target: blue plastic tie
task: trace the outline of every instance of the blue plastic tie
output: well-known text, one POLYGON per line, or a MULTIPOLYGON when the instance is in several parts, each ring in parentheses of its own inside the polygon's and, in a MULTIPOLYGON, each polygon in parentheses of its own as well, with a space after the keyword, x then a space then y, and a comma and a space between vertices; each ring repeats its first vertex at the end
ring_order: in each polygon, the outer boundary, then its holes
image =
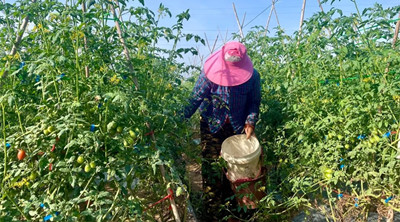
POLYGON ((25 62, 21 62, 20 64, 20 68, 23 68, 25 66, 25 62))
POLYGON ((338 86, 340 86, 340 83, 335 84, 338 86))
POLYGON ((357 202, 358 202, 358 198, 353 199, 357 202))
POLYGON ((58 76, 57 81, 61 81, 63 77, 67 76, 65 75, 67 74, 63 73, 62 74, 58 76))
POLYGON ((385 198, 385 203, 388 203, 392 198, 392 196, 388 197, 386 200, 385 198))
POLYGON ((366 138, 366 136, 364 135, 359 135, 357 138, 357 139, 362 140, 366 138))
POLYGON ((359 206, 358 203, 355 203, 355 207, 358 207, 359 206))
POLYGON ((342 164, 340 165, 340 169, 342 169, 346 166, 343 164, 342 164))
POLYGON ((43 208, 45 208, 45 205, 42 203, 40 203, 40 207, 43 208))
POLYGON ((53 217, 50 213, 50 215, 45 216, 43 219, 44 222, 45 222, 51 219, 53 217))
POLYGON ((35 82, 39 82, 40 80, 40 75, 36 75, 35 82))
POLYGON ((343 194, 339 193, 341 194, 338 194, 338 198, 341 199, 339 198, 343 198, 343 194))
POLYGON ((98 106, 98 108, 101 108, 102 107, 102 103, 99 103, 98 106))
POLYGON ((10 148, 11 146, 11 144, 7 143, 6 144, 6 148, 10 148))
POLYGON ((342 158, 341 157, 339 161, 341 162, 345 159, 342 158))
POLYGON ((389 132, 386 133, 382 136, 385 138, 389 138, 391 134, 390 130, 389 132))
POLYGON ((94 132, 95 130, 95 125, 93 124, 91 124, 90 129, 91 132, 94 132))

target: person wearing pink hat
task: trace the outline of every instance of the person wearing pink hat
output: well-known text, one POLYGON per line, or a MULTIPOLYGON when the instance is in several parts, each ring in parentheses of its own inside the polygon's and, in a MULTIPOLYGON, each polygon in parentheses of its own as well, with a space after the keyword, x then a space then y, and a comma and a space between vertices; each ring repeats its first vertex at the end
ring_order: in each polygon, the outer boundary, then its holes
POLYGON ((203 216, 214 216, 214 218, 207 218, 207 221, 221 220, 225 213, 220 214, 216 214, 215 210, 218 209, 225 199, 233 195, 229 182, 220 169, 213 169, 212 164, 219 158, 222 142, 230 136, 242 133, 246 133, 247 137, 253 136, 256 123, 258 119, 261 96, 260 75, 254 68, 251 60, 247 54, 247 48, 241 43, 236 41, 232 41, 225 44, 222 48, 211 55, 204 64, 203 69, 194 87, 189 103, 185 108, 184 113, 185 118, 190 118, 199 108, 200 114, 200 125, 202 149, 202 169, 205 212, 203 216))

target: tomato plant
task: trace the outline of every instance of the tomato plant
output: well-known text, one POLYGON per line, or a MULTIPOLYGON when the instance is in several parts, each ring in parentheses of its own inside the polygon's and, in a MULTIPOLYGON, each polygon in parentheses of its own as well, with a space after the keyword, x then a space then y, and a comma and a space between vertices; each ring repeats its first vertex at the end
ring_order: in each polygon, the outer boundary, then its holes
MULTIPOLYGON (((267 215, 282 215, 281 219, 286 217, 280 212, 295 211, 306 208, 321 209, 321 205, 327 206, 331 213, 325 216, 333 220, 357 220, 342 212, 364 212, 369 210, 368 206, 385 209, 389 211, 399 211, 400 200, 395 198, 386 201, 388 197, 399 195, 400 173, 399 162, 395 157, 400 152, 395 145, 398 141, 400 106, 398 101, 400 78, 399 41, 392 45, 395 26, 400 8, 396 7, 384 9, 378 4, 373 8, 367 8, 361 13, 356 13, 346 16, 342 10, 334 8, 324 13, 316 13, 304 23, 303 32, 290 37, 280 29, 272 36, 266 36, 264 28, 256 28, 246 36, 245 40, 254 63, 261 74, 263 95, 260 118, 256 132, 266 150, 265 164, 276 170, 270 172, 266 190, 269 196, 263 200, 263 209, 260 218, 275 218, 267 215), (334 198, 340 194, 346 198, 334 198), (355 207, 354 198, 359 199, 355 207)), ((358 216, 360 220, 366 220, 362 216, 358 216)))
POLYGON ((183 174, 173 172, 175 161, 187 145, 188 128, 180 121, 179 113, 187 93, 181 74, 193 69, 177 60, 187 54, 198 53, 194 48, 179 48, 177 44, 181 39, 203 41, 197 36, 182 32, 184 22, 190 17, 187 11, 178 15, 175 26, 165 27, 159 25, 160 19, 166 16, 173 17, 168 9, 161 5, 157 14, 146 7, 143 1, 136 2, 118 1, 34 1, 22 0, 14 3, 0 3, 0 45, 3 49, 0 53, 0 127, 2 148, 0 155, 3 162, 0 167, 1 188, 3 197, 0 201, 0 218, 5 221, 42 220, 50 216, 57 220, 87 221, 138 220, 154 219, 155 215, 165 210, 167 216, 172 216, 165 204, 155 206, 151 209, 144 211, 148 206, 166 195, 168 187, 175 189, 183 174), (20 33, 24 33, 15 53, 11 53, 14 41, 20 33), (172 42, 171 48, 158 48, 157 43, 164 40, 172 42), (26 17, 30 24, 26 30, 20 30, 21 24, 26 17), (122 17, 114 15, 110 9, 111 5, 116 8, 122 17), (27 153, 28 157, 19 153, 17 158, 16 147, 27 153), (161 175, 159 165, 165 166, 166 176, 161 175), (114 26, 116 21, 121 27, 120 34, 114 26), (126 44, 121 44, 121 37, 126 44))

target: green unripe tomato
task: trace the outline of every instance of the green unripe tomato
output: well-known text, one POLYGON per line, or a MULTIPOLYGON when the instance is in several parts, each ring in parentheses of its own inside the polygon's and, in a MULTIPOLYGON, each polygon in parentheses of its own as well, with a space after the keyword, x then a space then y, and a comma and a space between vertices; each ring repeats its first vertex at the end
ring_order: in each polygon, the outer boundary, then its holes
POLYGON ((79 156, 77 159, 77 163, 82 164, 84 161, 84 157, 83 156, 79 156))
POLYGON ((111 122, 107 124, 107 131, 109 131, 109 132, 117 128, 117 126, 116 122, 112 121, 111 122))
POLYGON ((47 129, 46 129, 42 132, 46 135, 50 134, 50 131, 47 129))
POLYGON ((86 164, 84 168, 84 171, 88 173, 88 171, 89 173, 91 169, 90 164, 86 164))
POLYGON ((350 145, 349 144, 345 144, 345 149, 349 149, 350 147, 350 145))
POLYGON ((93 168, 95 168, 96 167, 96 163, 93 161, 90 162, 90 167, 93 168))
POLYGON ((120 133, 122 133, 123 129, 123 127, 119 126, 117 128, 117 132, 120 133))
POLYGON ((332 174, 330 173, 326 173, 325 172, 324 177, 326 180, 330 180, 332 178, 332 174))
POLYGON ((49 126, 47 129, 49 133, 50 133, 54 132, 56 128, 53 126, 49 126))
POLYGON ((128 144, 127 140, 124 139, 123 142, 124 147, 129 147, 129 142, 128 144))
POLYGON ((30 180, 32 181, 36 179, 38 175, 36 172, 32 172, 29 177, 30 180))
POLYGON ((129 129, 129 134, 132 139, 136 139, 137 137, 136 133, 134 131, 130 130, 129 129))

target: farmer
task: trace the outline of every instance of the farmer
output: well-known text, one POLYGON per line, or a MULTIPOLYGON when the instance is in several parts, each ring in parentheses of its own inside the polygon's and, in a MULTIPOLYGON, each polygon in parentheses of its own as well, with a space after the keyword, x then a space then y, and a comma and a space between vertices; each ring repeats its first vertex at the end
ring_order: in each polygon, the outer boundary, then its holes
POLYGON ((218 214, 214 211, 219 208, 221 204, 225 204, 225 199, 233 195, 229 182, 221 170, 211 166, 213 161, 214 162, 220 157, 221 145, 224 140, 232 135, 245 133, 248 140, 254 134, 254 130, 258 117, 261 97, 260 88, 260 75, 253 67, 252 62, 247 54, 246 46, 239 42, 234 41, 226 43, 219 51, 214 53, 206 60, 202 71, 194 87, 189 103, 184 112, 185 118, 190 118, 199 107, 200 115, 200 125, 202 149, 202 167, 203 187, 205 199, 204 205, 206 209, 205 216, 211 216, 207 221, 212 221, 219 220, 227 213, 218 214))

